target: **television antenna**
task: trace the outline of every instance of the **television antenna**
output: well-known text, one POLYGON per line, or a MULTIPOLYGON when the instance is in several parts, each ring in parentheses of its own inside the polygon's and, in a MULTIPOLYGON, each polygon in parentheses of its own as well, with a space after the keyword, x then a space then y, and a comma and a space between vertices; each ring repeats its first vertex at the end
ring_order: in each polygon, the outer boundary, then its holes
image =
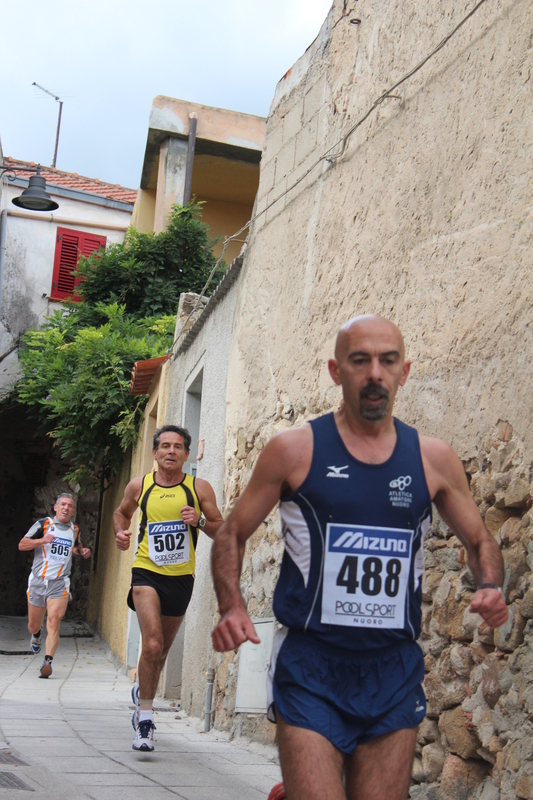
POLYGON ((57 126, 55 146, 52 164, 51 167, 55 169, 56 164, 58 145, 60 129, 62 110, 63 101, 57 96, 48 90, 37 83, 33 81, 32 86, 35 86, 47 94, 53 97, 59 104, 59 110, 57 126))

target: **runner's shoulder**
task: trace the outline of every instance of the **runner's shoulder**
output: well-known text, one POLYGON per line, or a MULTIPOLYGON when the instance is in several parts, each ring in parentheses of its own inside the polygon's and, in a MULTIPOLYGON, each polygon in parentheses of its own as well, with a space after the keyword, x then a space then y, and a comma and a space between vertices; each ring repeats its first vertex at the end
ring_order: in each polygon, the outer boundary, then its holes
POLYGON ((424 466, 426 473, 426 477, 430 478, 437 491, 447 485, 455 485, 457 482, 462 483, 464 479, 464 468, 459 458, 451 446, 445 440, 420 435, 420 448, 424 466))
POLYGON ((434 468, 448 465, 457 461, 458 457, 452 447, 444 440, 419 434, 420 448, 422 456, 429 461, 434 468))
POLYGON ((125 499, 130 499, 136 502, 140 496, 142 490, 143 482, 143 477, 136 477, 131 480, 127 485, 124 494, 125 499))
POLYGON ((274 435, 265 446, 260 455, 260 461, 266 466, 277 466, 287 475, 296 468, 312 453, 313 443, 313 436, 311 426, 307 423, 303 425, 284 430, 274 435))
POLYGON ((44 534, 43 534, 45 523, 51 519, 49 517, 45 517, 37 520, 30 528, 26 534, 26 538, 42 538, 44 534))

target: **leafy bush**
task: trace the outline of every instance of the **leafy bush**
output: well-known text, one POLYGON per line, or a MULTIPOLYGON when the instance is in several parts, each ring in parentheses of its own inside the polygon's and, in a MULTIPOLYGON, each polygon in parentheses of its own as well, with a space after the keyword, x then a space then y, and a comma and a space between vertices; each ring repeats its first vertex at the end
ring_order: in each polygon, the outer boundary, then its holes
MULTIPOLYGON (((87 306, 91 309, 99 302, 125 304, 126 313, 140 317, 176 313, 180 292, 201 292, 216 260, 211 248, 215 241, 209 238, 207 226, 199 218, 201 204, 192 202, 184 206, 173 206, 166 231, 156 235, 152 233, 140 233, 131 228, 127 233, 124 244, 110 244, 102 257, 97 254, 79 260, 78 274, 83 279, 78 288, 78 293, 82 295, 87 306)), ((222 266, 214 277, 213 286, 220 280, 225 270, 222 266)))
MULTIPOLYGON (((141 234, 130 228, 123 244, 113 244, 103 253, 81 260, 78 273, 84 277, 80 290, 85 302, 67 302, 47 318, 41 330, 29 330, 22 338, 20 357, 23 374, 15 388, 15 398, 37 414, 45 431, 56 440, 60 453, 72 465, 67 477, 83 485, 89 482, 105 486, 120 468, 124 453, 135 441, 147 397, 130 397, 129 386, 134 362, 164 355, 172 343, 179 294, 184 291, 201 291, 215 263, 206 225, 198 219, 200 205, 191 203, 186 206, 174 206, 167 231, 159 234, 141 234)), ((212 283, 213 288, 223 272, 223 267, 212 283)))

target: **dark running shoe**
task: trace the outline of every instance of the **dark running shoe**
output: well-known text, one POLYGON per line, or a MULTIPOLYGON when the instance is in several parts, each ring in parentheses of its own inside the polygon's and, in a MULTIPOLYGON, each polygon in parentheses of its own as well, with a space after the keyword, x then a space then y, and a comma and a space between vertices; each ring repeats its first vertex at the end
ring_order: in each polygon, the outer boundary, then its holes
POLYGON ((40 678, 49 678, 52 673, 52 662, 45 659, 40 669, 40 678))

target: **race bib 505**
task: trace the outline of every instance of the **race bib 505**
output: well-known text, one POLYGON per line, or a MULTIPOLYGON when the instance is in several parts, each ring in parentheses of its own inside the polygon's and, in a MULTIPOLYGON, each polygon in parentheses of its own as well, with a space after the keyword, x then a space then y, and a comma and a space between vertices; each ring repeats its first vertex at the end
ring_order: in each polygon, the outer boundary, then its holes
POLYGON ((55 563, 66 562, 70 554, 72 543, 70 539, 60 537, 56 535, 53 541, 48 545, 49 549, 49 561, 55 563))

